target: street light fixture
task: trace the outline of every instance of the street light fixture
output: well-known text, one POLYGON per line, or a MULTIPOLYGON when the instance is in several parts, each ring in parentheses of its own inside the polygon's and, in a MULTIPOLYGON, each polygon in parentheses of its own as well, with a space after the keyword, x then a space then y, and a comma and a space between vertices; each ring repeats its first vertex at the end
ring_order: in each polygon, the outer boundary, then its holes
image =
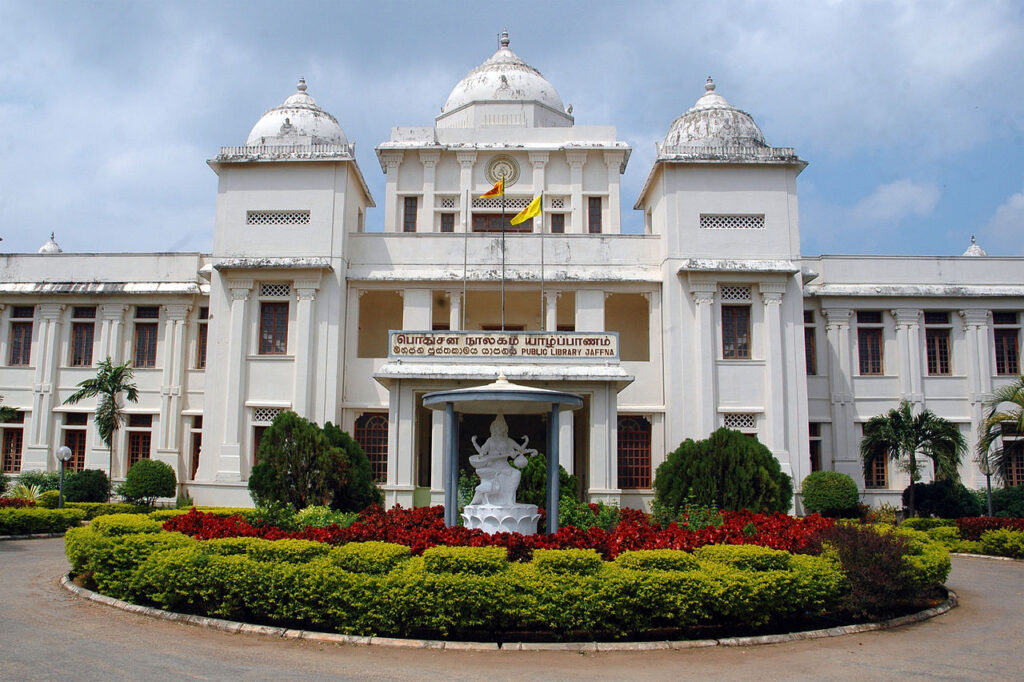
POLYGON ((73 455, 72 450, 65 445, 63 445, 57 448, 56 453, 57 458, 60 462, 61 466, 60 473, 60 483, 58 508, 63 508, 64 471, 66 463, 72 459, 73 455))

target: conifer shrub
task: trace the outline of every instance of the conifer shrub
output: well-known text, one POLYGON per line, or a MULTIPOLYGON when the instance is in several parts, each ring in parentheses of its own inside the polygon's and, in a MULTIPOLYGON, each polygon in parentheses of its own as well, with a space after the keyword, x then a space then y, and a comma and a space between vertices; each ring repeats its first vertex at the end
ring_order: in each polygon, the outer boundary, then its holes
POLYGON ((110 482, 105 472, 97 469, 86 469, 81 471, 66 474, 64 486, 64 496, 66 502, 103 503, 108 501, 110 490, 110 482))
POLYGON ((323 428, 323 432, 330 444, 344 452, 346 475, 334 491, 330 505, 333 510, 351 512, 359 512, 373 505, 384 505, 383 494, 374 481, 373 474, 370 462, 362 447, 345 431, 328 421, 323 428))
POLYGON ((164 497, 174 497, 176 493, 177 483, 173 468, 164 462, 146 458, 138 461, 129 469, 125 482, 118 487, 117 491, 129 504, 142 504, 152 507, 157 498, 164 497))
POLYGON ((715 506, 720 509, 736 511, 746 509, 756 512, 788 512, 792 501, 792 483, 789 476, 782 472, 778 462, 767 448, 756 440, 737 431, 722 428, 700 441, 686 440, 658 467, 654 484, 656 500, 668 513, 679 513, 688 504, 715 506))
POLYGON ((802 482, 802 500, 804 508, 808 513, 817 513, 830 518, 848 518, 857 517, 859 513, 859 494, 856 482, 848 475, 832 471, 818 471, 808 475, 802 482))

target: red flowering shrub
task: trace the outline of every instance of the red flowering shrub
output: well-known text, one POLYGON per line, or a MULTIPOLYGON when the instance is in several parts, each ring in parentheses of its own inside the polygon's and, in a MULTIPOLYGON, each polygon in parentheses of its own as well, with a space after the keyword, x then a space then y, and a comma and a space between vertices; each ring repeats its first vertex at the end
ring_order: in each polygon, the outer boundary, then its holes
POLYGON ((0 497, 0 508, 14 508, 35 507, 37 503, 35 500, 30 500, 19 498, 14 498, 0 497))
POLYGON ((489 535, 478 529, 445 526, 441 506, 410 509, 398 507, 385 511, 375 506, 364 510, 357 521, 345 529, 334 525, 324 528, 308 527, 302 531, 288 532, 272 527, 254 527, 239 516, 218 517, 195 510, 167 520, 163 526, 165 530, 182 532, 198 539, 233 537, 259 537, 272 540, 287 538, 307 539, 341 546, 349 542, 380 541, 407 545, 416 556, 432 546, 499 546, 507 548, 509 561, 529 561, 534 549, 594 549, 608 561, 626 550, 663 549, 691 550, 707 544, 751 544, 793 552, 803 550, 816 531, 832 527, 833 522, 816 515, 797 518, 782 514, 758 514, 750 512, 723 512, 723 525, 690 530, 673 523, 664 529, 650 523, 646 515, 636 510, 622 510, 622 519, 612 532, 595 527, 585 531, 572 526, 563 527, 555 534, 524 535, 516 533, 498 533, 489 535))
POLYGON ((957 519, 956 523, 962 540, 979 541, 984 531, 1006 528, 1013 530, 1024 530, 1024 519, 1016 518, 990 517, 966 517, 957 519))

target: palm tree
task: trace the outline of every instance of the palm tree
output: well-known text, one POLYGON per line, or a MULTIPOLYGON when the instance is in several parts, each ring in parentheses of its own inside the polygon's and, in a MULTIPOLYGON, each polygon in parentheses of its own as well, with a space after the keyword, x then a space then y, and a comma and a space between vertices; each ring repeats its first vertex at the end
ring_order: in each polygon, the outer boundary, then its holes
POLYGON ((965 439, 956 425, 927 410, 915 415, 909 402, 901 400, 897 408, 891 410, 885 415, 873 417, 864 426, 860 448, 865 474, 878 459, 888 459, 896 462, 900 468, 910 474, 911 482, 908 498, 908 508, 910 516, 916 515, 914 501, 914 483, 920 480, 920 465, 917 455, 921 454, 932 459, 936 478, 957 482, 959 478, 958 467, 967 448, 965 439))
POLYGON ((108 448, 109 454, 108 477, 112 478, 113 446, 113 436, 125 419, 122 407, 119 401, 120 394, 124 393, 127 400, 133 403, 138 403, 138 390, 133 380, 133 370, 128 363, 113 367, 110 356, 99 362, 96 377, 78 383, 79 389, 65 400, 63 404, 76 404, 84 399, 99 396, 99 401, 95 413, 95 419, 99 435, 108 448))
POLYGON ((987 397, 984 403, 984 414, 977 449, 977 459, 983 470, 996 473, 1005 485, 1010 478, 1009 474, 1013 460, 1022 453, 1022 442, 1016 438, 1007 441, 1004 436, 1017 436, 1024 435, 1024 375, 1013 383, 1000 387, 987 397))

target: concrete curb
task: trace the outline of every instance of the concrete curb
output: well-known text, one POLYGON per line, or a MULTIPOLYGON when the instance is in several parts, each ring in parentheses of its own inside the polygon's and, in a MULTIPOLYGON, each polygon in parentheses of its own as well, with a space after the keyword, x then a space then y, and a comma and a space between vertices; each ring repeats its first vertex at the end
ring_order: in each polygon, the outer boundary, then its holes
POLYGON ((49 538, 64 537, 65 533, 45 533, 35 534, 13 535, 0 535, 0 541, 36 539, 44 539, 49 538))
POLYGON ((74 584, 67 573, 60 577, 60 585, 81 598, 153 618, 214 629, 226 632, 269 636, 339 644, 462 651, 566 651, 582 653, 599 652, 661 650, 676 650, 722 646, 752 646, 840 636, 893 628, 926 620, 945 613, 957 605, 959 597, 952 591, 947 589, 947 599, 937 606, 912 614, 876 623, 860 624, 786 634, 699 640, 623 642, 554 642, 550 643, 518 642, 501 643, 491 642, 470 642, 359 636, 290 629, 272 626, 256 625, 194 615, 171 612, 130 603, 103 595, 74 584))
POLYGON ((986 559, 992 560, 1003 561, 1020 562, 1024 560, 1018 559, 1011 557, 1007 557, 991 555, 985 555, 965 553, 955 553, 951 552, 950 557, 986 559))

